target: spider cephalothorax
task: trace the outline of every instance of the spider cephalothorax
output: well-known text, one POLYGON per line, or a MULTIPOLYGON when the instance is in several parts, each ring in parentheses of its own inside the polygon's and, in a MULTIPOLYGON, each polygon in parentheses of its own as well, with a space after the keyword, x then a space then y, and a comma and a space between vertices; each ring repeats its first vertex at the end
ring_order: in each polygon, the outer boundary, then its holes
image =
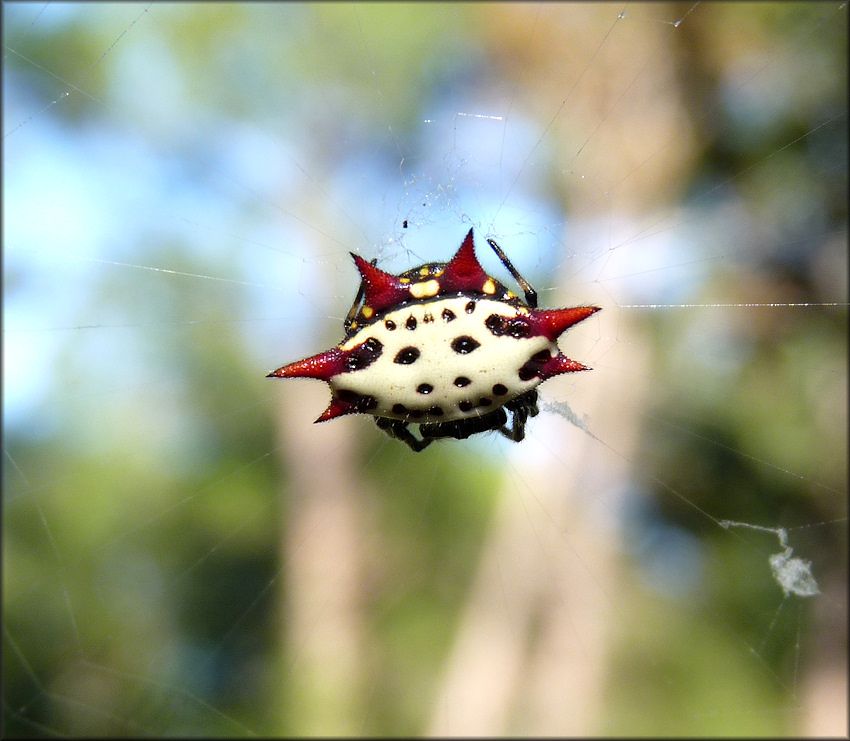
POLYGON ((331 385, 332 401, 316 422, 355 412, 373 415, 378 426, 392 437, 400 439, 417 453, 437 438, 466 438, 478 432, 497 430, 513 441, 523 440, 527 418, 538 414, 536 386, 555 375, 588 369, 560 352, 556 341, 564 331, 600 309, 590 306, 538 311, 537 295, 492 239, 487 241, 523 290, 525 301, 484 272, 475 254, 472 229, 449 263, 429 263, 395 276, 352 254, 362 278, 361 287, 345 322, 345 338, 334 348, 275 370, 268 377, 321 379, 331 385), (419 424, 420 440, 408 428, 408 424, 419 424), (513 414, 509 428, 507 410, 513 414))

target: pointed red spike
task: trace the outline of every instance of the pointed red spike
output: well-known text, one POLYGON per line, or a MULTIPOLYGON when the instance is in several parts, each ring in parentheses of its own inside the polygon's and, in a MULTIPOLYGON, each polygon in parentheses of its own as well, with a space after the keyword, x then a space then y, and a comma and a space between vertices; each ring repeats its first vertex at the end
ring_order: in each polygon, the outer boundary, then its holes
POLYGON ((591 369, 576 361, 572 360, 560 353, 546 360, 542 365, 538 375, 542 380, 546 380, 554 376, 566 373, 587 370, 591 369))
POLYGON ((324 422, 339 416, 357 412, 355 404, 335 397, 331 401, 329 406, 313 423, 324 422))
POLYGON ((473 229, 470 229, 457 252, 446 266, 440 280, 441 292, 471 291, 482 292, 485 284, 490 279, 478 261, 474 248, 473 229))
POLYGON ((267 377, 292 378, 313 378, 328 381, 333 377, 347 370, 347 360, 348 353, 335 346, 334 348, 305 359, 282 367, 270 373, 267 377))
POLYGON ((601 309, 599 307, 585 306, 551 310, 533 310, 529 317, 529 322, 532 328, 532 334, 542 335, 552 341, 556 340, 565 330, 590 316, 601 309))
POLYGON ((357 267, 362 277, 365 286, 364 305, 370 307, 377 313, 410 298, 409 286, 401 283, 398 277, 379 269, 358 255, 351 253, 357 267))

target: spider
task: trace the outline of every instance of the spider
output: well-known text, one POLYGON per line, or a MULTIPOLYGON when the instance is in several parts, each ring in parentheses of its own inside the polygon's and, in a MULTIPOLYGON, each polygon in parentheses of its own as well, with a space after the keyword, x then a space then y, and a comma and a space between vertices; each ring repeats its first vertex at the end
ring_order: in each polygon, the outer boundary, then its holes
POLYGON ((361 276, 361 286, 344 322, 345 337, 336 347, 272 371, 267 377, 321 379, 329 384, 333 398, 316 423, 346 414, 361 413, 372 415, 381 430, 419 452, 439 438, 465 439, 472 435, 495 430, 516 443, 524 439, 527 419, 538 414, 536 386, 553 376, 589 369, 559 352, 556 339, 567 329, 600 309, 592 306, 545 310, 537 309, 537 294, 493 239, 486 240, 522 290, 524 300, 486 273, 476 257, 472 228, 448 263, 428 263, 394 276, 352 252, 352 256, 361 276), (409 428, 418 424, 419 438, 409 428))

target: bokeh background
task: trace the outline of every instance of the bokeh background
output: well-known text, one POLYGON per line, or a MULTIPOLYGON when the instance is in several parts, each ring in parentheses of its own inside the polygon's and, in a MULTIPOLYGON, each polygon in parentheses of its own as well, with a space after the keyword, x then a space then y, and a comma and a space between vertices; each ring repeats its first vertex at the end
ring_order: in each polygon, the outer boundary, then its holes
POLYGON ((847 8, 839 3, 574 4, 20 3, 3 3, 3 326, 3 719, 5 736, 403 734, 844 735, 847 728, 847 8), (336 343, 358 283, 349 250, 396 271, 450 257, 471 226, 485 266, 507 281, 483 239, 493 235, 550 306, 593 303, 604 309, 564 337, 562 348, 594 371, 546 382, 541 410, 520 446, 490 435, 412 453, 360 416, 312 426, 328 399, 319 382, 267 380, 267 371, 336 343), (784 595, 768 560, 783 549, 778 528, 818 582, 817 596, 784 595))

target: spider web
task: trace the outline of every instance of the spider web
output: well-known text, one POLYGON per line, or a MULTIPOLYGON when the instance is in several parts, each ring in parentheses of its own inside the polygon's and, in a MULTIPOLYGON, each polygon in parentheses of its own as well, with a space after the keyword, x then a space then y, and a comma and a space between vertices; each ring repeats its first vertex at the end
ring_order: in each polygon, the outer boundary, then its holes
POLYGON ((846 471, 847 465, 846 6, 835 4, 561 5, 6 5, 4 9, 4 722, 7 735, 346 734, 757 735, 846 733, 846 471), (486 270, 511 283, 483 241, 494 237, 549 307, 591 303, 604 309, 562 337, 563 351, 594 370, 548 381, 521 445, 491 435, 436 444, 417 456, 358 416, 312 426, 328 399, 322 384, 267 381, 265 372, 336 343, 357 284, 350 249, 395 272, 449 257, 471 226, 486 270))

